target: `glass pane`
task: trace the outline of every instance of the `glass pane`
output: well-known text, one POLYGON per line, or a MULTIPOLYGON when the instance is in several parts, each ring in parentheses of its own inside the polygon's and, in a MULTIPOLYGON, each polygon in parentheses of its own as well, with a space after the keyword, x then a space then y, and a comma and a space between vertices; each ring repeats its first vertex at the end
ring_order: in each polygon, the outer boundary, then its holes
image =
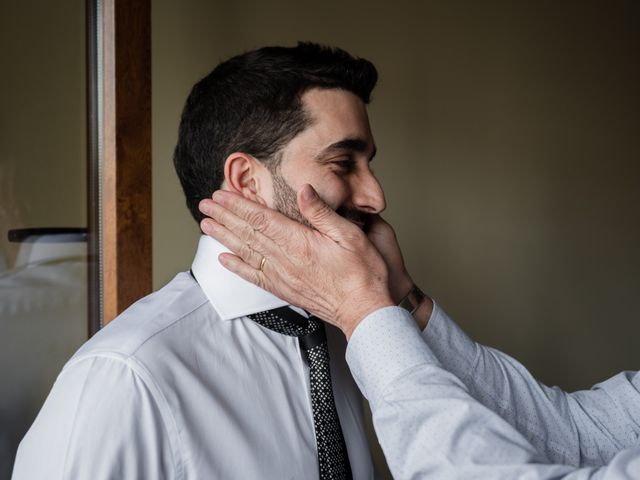
POLYGON ((84 233, 39 230, 16 232, 11 242, 8 235, 9 230, 50 227, 86 227, 86 167, 85 20, 84 1, 52 2, 45 0, 31 0, 18 2, 2 2, 0 9, 0 56, 3 60, 3 72, 0 76, 0 236, 0 385, 0 479, 9 478, 17 446, 36 416, 63 364, 87 337, 87 247, 84 233))

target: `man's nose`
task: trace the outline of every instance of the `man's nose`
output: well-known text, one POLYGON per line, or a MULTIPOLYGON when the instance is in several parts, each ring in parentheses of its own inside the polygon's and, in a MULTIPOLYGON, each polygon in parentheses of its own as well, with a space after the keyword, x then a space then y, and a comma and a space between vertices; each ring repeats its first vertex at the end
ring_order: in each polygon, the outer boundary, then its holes
POLYGON ((379 182, 370 170, 362 173, 356 177, 356 184, 353 189, 353 204, 360 210, 368 213, 375 214, 381 213, 386 207, 386 202, 383 190, 379 182))

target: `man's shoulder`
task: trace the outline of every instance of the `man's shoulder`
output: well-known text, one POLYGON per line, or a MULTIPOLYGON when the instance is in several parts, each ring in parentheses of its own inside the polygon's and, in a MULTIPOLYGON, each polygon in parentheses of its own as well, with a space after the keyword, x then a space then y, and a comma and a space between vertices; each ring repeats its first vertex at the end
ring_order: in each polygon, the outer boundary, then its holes
POLYGON ((164 343, 179 343, 183 341, 183 325, 195 321, 215 321, 217 316, 200 287, 189 273, 183 271, 161 289, 137 301, 101 330, 78 350, 69 363, 88 357, 112 354, 125 358, 138 355, 142 349, 170 347, 164 343))

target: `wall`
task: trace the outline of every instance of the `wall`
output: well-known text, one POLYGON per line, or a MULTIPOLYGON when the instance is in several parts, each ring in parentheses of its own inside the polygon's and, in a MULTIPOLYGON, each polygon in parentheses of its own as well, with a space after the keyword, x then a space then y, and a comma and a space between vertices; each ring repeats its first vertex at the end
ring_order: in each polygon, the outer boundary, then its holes
POLYGON ((28 0, 21 2, 3 2, 0 11, 0 55, 4 66, 0 80, 0 199, 0 258, 10 266, 17 252, 14 245, 8 245, 6 231, 10 228, 63 226, 86 227, 86 168, 84 11, 83 2, 65 2, 64 6, 40 0, 28 0))

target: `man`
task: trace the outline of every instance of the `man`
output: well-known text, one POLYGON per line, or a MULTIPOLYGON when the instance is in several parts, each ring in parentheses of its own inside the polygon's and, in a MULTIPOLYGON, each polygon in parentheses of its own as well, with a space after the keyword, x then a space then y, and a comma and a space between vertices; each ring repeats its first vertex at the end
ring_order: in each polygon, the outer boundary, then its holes
MULTIPOLYGON (((373 472, 361 411, 361 398, 344 360, 346 343, 337 329, 324 324, 227 271, 216 260, 223 246, 203 235, 191 271, 181 273, 164 288, 136 303, 85 344, 65 366, 39 415, 19 448, 13 478, 182 478, 189 479, 372 478, 373 472)), ((376 151, 365 108, 378 76, 372 64, 339 50, 306 43, 293 48, 271 47, 245 53, 222 63, 193 87, 183 111, 174 160, 192 215, 199 222, 198 203, 219 187, 303 221, 297 213, 295 190, 305 183, 313 183, 335 210, 355 225, 363 225, 367 217, 385 209, 384 194, 368 166, 376 151)))
POLYGON ((298 208, 315 230, 226 192, 216 192, 211 200, 201 202, 201 210, 212 218, 201 221, 201 229, 229 246, 238 256, 226 253, 219 258, 225 267, 339 327, 349 340, 347 360, 361 390, 370 401, 376 431, 391 470, 395 478, 480 479, 640 479, 640 373, 626 371, 598 385, 592 390, 570 394, 538 383, 523 366, 505 354, 476 344, 415 286, 409 290, 408 311, 398 307, 390 292, 390 277, 409 279, 391 226, 374 217, 368 229, 376 231, 374 247, 365 234, 335 214, 308 184, 298 192, 298 208))

